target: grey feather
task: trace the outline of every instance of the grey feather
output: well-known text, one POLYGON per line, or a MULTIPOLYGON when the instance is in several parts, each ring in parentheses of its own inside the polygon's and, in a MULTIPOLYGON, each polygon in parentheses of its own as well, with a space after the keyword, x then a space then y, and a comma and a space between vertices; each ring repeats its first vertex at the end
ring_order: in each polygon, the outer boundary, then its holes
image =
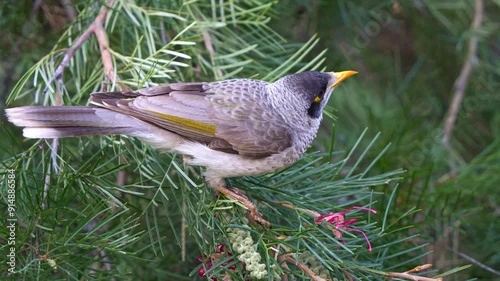
POLYGON ((138 127, 140 127, 142 122, 124 115, 104 109, 85 106, 29 106, 9 109, 6 110, 8 120, 18 126, 25 127, 24 132, 25 136, 31 138, 55 138, 98 135, 109 134, 131 134, 138 127))
POLYGON ((290 147, 292 142, 290 129, 284 123, 280 115, 273 110, 269 103, 267 91, 267 82, 248 79, 234 79, 211 83, 176 83, 125 93, 121 97, 119 93, 97 93, 92 95, 91 102, 109 109, 126 114, 184 136, 189 139, 208 144, 210 148, 230 153, 234 153, 253 158, 265 157, 290 147), (192 120, 216 127, 216 133, 213 135, 163 118, 159 115, 165 115, 192 120))
POLYGON ((133 135, 136 130, 135 128, 127 127, 116 128, 106 127, 59 127, 55 128, 37 127, 31 127, 23 129, 23 135, 28 138, 56 138, 77 137, 86 136, 109 135, 133 135))
POLYGON ((217 125, 217 131, 216 136, 225 140, 233 146, 233 149, 242 155, 254 158, 259 158, 266 157, 284 150, 292 145, 292 133, 288 125, 284 123, 282 118, 278 112, 272 107, 271 98, 267 91, 268 83, 262 81, 247 79, 240 79, 236 80, 228 80, 210 84, 208 90, 214 92, 215 95, 207 96, 214 108, 211 114, 217 125))
MULTIPOLYGON (((186 101, 180 102, 170 95, 176 93, 169 87, 163 86, 164 93, 160 94, 157 90, 155 95, 143 96, 139 94, 146 92, 142 90, 132 93, 125 94, 121 97, 114 95, 109 96, 109 93, 96 93, 92 95, 91 100, 92 103, 136 118, 170 131, 178 134, 188 139, 204 143, 208 143, 215 139, 215 135, 204 131, 189 127, 181 123, 163 118, 162 115, 167 115, 178 118, 200 122, 210 126, 215 126, 209 119, 206 111, 209 104, 204 98, 205 94, 200 92, 189 91, 190 95, 185 93, 181 95, 189 95, 198 102, 187 105, 186 101), (128 98, 134 96, 136 98, 128 98)), ((175 88, 190 90, 194 88, 201 89, 202 87, 200 83, 189 83, 185 87, 181 87, 180 83, 176 83, 175 88)))

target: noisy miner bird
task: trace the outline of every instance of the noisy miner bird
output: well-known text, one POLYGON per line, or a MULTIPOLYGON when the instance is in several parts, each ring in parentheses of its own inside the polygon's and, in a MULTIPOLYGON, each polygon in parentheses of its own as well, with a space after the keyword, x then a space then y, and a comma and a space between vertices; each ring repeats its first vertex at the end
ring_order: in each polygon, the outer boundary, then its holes
POLYGON ((99 92, 91 95, 90 102, 98 107, 82 106, 30 106, 6 109, 7 117, 15 125, 24 127, 24 136, 28 138, 55 138, 121 134, 137 137, 155 148, 188 156, 187 164, 206 167, 204 174, 207 183, 218 192, 239 201, 248 208, 251 217, 260 224, 269 225, 249 199, 239 190, 227 188, 224 179, 230 177, 257 175, 273 172, 289 166, 299 159, 316 136, 322 117, 322 111, 330 97, 332 90, 347 78, 358 72, 352 71, 336 72, 306 72, 285 76, 273 83, 250 79, 235 79, 213 82, 174 83, 125 92, 99 92))

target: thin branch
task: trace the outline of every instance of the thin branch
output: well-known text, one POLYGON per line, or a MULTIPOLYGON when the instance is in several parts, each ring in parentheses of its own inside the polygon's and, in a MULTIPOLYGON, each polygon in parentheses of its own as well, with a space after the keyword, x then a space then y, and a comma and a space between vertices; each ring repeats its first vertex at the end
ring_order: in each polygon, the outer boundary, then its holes
POLYGON ((454 252, 464 259, 470 262, 487 271, 496 275, 500 276, 500 271, 494 269, 480 262, 464 253, 460 252, 461 251, 451 250, 454 252))
POLYGON ((412 269, 402 273, 395 272, 391 272, 386 274, 385 277, 392 278, 396 277, 397 278, 401 278, 416 281, 441 281, 444 279, 440 278, 431 278, 420 276, 415 275, 411 275, 410 273, 417 272, 428 269, 428 268, 432 267, 432 264, 423 264, 425 265, 418 266, 412 269))
MULTIPOLYGON (((99 46, 101 55, 101 59, 104 67, 105 74, 109 81, 114 81, 118 83, 119 79, 116 74, 113 66, 113 62, 111 54, 109 50, 109 44, 106 32, 104 28, 104 22, 106 18, 107 7, 103 7, 103 9, 99 15, 96 18, 93 23, 94 28, 93 31, 97 39, 99 46)), ((128 90, 128 87, 117 83, 118 88, 121 90, 128 90)), ((109 3, 112 1, 110 0, 107 2, 109 3)))
MULTIPOLYGON (((306 265, 306 264, 299 262, 294 258, 295 254, 291 253, 287 254, 281 255, 277 257, 278 262, 279 261, 283 268, 287 268, 288 269, 286 262, 292 263, 298 267, 302 270, 315 281, 331 281, 331 279, 325 279, 319 276, 306 265)), ((280 248, 284 248, 288 253, 291 249, 282 244, 278 244, 278 248, 274 247, 271 247, 270 251, 275 252, 279 255, 280 253, 279 247, 280 248)), ((288 280, 288 276, 284 275, 282 277, 283 280, 288 280)))
MULTIPOLYGON (((50 181, 51 175, 51 169, 49 168, 45 177, 43 193, 41 205, 41 209, 44 210, 46 209, 46 198, 50 187, 51 179, 50 181)), ((53 158, 53 156, 57 154, 53 152, 55 148, 56 150, 57 148, 57 140, 59 139, 54 138, 51 147, 51 155, 53 158)), ((57 161, 56 161, 52 158, 52 162, 56 165, 57 161)))
MULTIPOLYGON (((48 90, 50 86, 55 80, 61 78, 64 70, 64 69, 68 64, 69 62, 76 52, 90 36, 93 32, 93 25, 92 23, 89 27, 66 52, 66 53, 63 58, 63 59, 52 76, 43 92, 45 94, 48 90)), ((103 12, 102 10, 101 13, 103 12)))
MULTIPOLYGON (((50 146, 51 160, 53 165, 53 170, 49 169, 47 171, 46 178, 45 176, 44 190, 42 200, 41 208, 44 209, 46 208, 46 199, 48 192, 50 188, 52 171, 56 174, 60 173, 59 172, 59 167, 57 161, 57 154, 59 143, 59 139, 57 138, 53 138, 51 143, 50 146)), ((62 104, 62 98, 61 94, 59 90, 57 90, 55 94, 56 101, 55 102, 55 106, 61 106, 62 104)), ((58 84, 62 84, 62 80, 58 80, 58 84)), ((59 89, 62 89, 62 85, 59 85, 59 89)))
MULTIPOLYGON (((186 261, 186 249, 187 245, 186 232, 188 226, 186 222, 186 218, 185 215, 182 215, 181 218, 181 261, 184 262, 186 261)), ((187 207, 186 202, 184 196, 182 199, 182 210, 183 214, 186 214, 187 212, 187 207)))
MULTIPOLYGON (((207 31, 202 31, 202 35, 204 42, 205 46, 211 57, 212 64, 213 64, 216 53, 212 43, 212 39, 210 35, 207 31)), ((223 74, 219 67, 215 67, 216 74, 220 77, 219 78, 223 76, 223 74)))
MULTIPOLYGON (((127 182, 128 174, 126 170, 125 169, 121 169, 123 170, 118 171, 116 182, 117 185, 120 186, 124 186, 127 182)), ((120 155, 119 162, 120 160, 120 164, 126 164, 127 162, 124 156, 122 155, 120 155)), ((123 195, 121 191, 117 191, 118 194, 123 195)), ((116 205, 115 208, 117 207, 116 205)))
POLYGON ((469 48, 466 61, 462 67, 460 74, 455 83, 455 91, 450 108, 445 119, 444 135, 442 141, 445 146, 449 148, 449 144, 452 132, 460 106, 462 102, 469 79, 476 57, 477 47, 479 39, 477 35, 474 32, 481 27, 483 16, 483 0, 475 0, 475 13, 472 25, 472 33, 469 43, 469 48))
POLYGON ((163 45, 167 45, 169 41, 165 28, 165 25, 163 21, 161 21, 160 24, 160 37, 163 45))
POLYGON ((288 203, 283 202, 279 201, 280 202, 276 201, 274 203, 293 210, 298 210, 308 214, 314 217, 317 217, 321 215, 320 213, 313 210, 305 209, 297 207, 288 203))
POLYGON ((281 262, 285 261, 293 264, 298 267, 312 279, 312 280, 317 281, 331 281, 331 279, 325 279, 319 276, 306 265, 303 263, 299 262, 294 258, 294 254, 287 254, 282 256, 281 256, 277 259, 281 262))
POLYGON ((441 281, 444 279, 440 278, 431 278, 420 276, 412 275, 408 273, 400 273, 393 272, 389 273, 386 274, 385 277, 392 278, 396 277, 397 278, 401 278, 416 281, 441 281))
MULTIPOLYGON (((98 42, 101 53, 101 57, 103 64, 106 76, 111 81, 117 81, 119 80, 115 73, 112 60, 112 57, 109 51, 109 45, 106 33, 103 26, 108 12, 108 6, 111 6, 113 0, 108 0, 96 18, 76 41, 66 52, 61 62, 52 76, 43 92, 45 94, 48 90, 51 84, 58 79, 62 79, 62 74, 77 50, 90 38, 90 35, 95 34, 98 42)), ((120 90, 128 90, 128 87, 118 84, 120 90)))

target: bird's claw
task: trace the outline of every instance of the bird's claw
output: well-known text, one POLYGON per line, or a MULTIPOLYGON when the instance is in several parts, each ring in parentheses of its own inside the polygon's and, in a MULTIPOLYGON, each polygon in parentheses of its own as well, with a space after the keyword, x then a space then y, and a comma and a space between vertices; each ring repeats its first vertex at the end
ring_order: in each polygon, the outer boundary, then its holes
MULTIPOLYGON (((254 221, 270 229, 271 225, 268 221, 264 219, 261 213, 257 211, 257 209, 254 204, 253 208, 249 208, 249 216, 251 221, 254 221)), ((247 207, 248 209, 248 206, 247 207)))
POLYGON ((234 188, 219 187, 214 189, 218 192, 224 194, 224 195, 237 201, 248 209, 249 213, 249 220, 252 222, 256 222, 268 228, 272 225, 268 221, 264 219, 262 214, 257 210, 257 208, 253 202, 249 200, 244 191, 234 188))

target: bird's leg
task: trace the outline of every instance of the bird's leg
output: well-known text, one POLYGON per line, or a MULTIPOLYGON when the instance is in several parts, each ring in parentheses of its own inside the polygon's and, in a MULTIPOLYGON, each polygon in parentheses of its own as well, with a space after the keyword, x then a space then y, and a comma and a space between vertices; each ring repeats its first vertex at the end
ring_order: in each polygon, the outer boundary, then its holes
POLYGON ((264 219, 262 215, 257 209, 254 203, 248 199, 244 192, 238 189, 234 188, 229 188, 225 187, 224 181, 222 180, 220 181, 209 181, 209 183, 213 189, 217 192, 222 194, 237 201, 247 208, 249 212, 250 219, 251 219, 267 227, 270 227, 270 223, 264 219))
POLYGON ((222 194, 239 202, 248 209, 250 218, 255 221, 267 227, 270 227, 270 223, 264 219, 262 215, 257 209, 254 203, 248 199, 248 198, 242 191, 235 188, 230 188, 219 186, 214 188, 217 192, 222 194))

